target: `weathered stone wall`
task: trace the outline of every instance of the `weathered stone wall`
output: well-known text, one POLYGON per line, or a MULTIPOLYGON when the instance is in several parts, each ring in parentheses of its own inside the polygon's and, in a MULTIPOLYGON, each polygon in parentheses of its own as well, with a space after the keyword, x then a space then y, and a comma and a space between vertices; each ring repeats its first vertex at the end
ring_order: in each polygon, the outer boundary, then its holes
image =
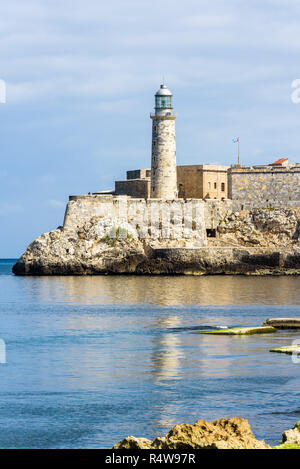
POLYGON ((138 198, 149 198, 150 194, 150 178, 145 179, 131 179, 120 181, 115 181, 115 193, 118 197, 118 195, 126 195, 138 198))
POLYGON ((130 170, 126 172, 127 180, 134 179, 141 179, 150 178, 151 176, 151 169, 137 169, 135 170, 130 170))
POLYGON ((300 205, 300 166, 279 167, 263 166, 261 167, 250 167, 230 168, 228 172, 228 176, 229 198, 244 205, 244 208, 259 207, 295 207, 300 205))
POLYGON ((177 184, 176 161, 176 147, 175 124, 176 116, 151 116, 153 124, 152 127, 152 151, 151 174, 151 198, 174 199, 177 195, 177 184))
POLYGON ((71 196, 66 209, 64 224, 64 230, 76 231, 87 222, 95 218, 110 230, 113 223, 116 228, 121 224, 128 224, 137 232, 137 236, 142 239, 156 239, 197 240, 198 245, 206 245, 206 229, 216 229, 220 222, 232 209, 232 204, 230 200, 222 201, 209 200, 205 201, 196 199, 185 200, 181 199, 167 201, 160 199, 135 199, 124 196, 119 197, 95 195, 71 196))

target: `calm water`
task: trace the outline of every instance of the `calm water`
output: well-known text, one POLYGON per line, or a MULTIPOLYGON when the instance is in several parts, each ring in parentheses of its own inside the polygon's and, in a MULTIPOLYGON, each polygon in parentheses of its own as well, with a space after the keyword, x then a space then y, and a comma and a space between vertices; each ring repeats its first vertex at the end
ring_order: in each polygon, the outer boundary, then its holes
POLYGON ((12 261, 0 261, 0 296, 1 338, 5 340, 7 349, 7 364, 0 364, 0 448, 86 448, 109 447, 129 434, 151 438, 165 434, 175 423, 234 416, 248 417, 255 435, 273 444, 280 440, 282 431, 289 428, 300 419, 300 365, 293 364, 290 356, 268 353, 271 347, 285 345, 300 337, 300 333, 283 331, 268 335, 244 337, 222 337, 195 335, 195 331, 220 326, 259 325, 268 317, 300 316, 300 278, 276 277, 139 277, 114 276, 84 277, 16 277, 11 274, 12 261))

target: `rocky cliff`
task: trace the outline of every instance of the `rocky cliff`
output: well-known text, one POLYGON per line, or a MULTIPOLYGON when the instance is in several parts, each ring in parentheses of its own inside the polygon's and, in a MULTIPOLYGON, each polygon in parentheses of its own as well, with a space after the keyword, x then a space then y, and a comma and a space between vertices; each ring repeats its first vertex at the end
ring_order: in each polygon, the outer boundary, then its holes
POLYGON ((80 223, 71 229, 59 228, 48 233, 43 234, 32 242, 13 268, 13 272, 18 275, 66 275, 130 273, 135 274, 242 274, 263 275, 300 274, 300 248, 299 237, 300 217, 295 209, 254 209, 250 211, 229 212, 219 221, 215 231, 216 237, 208 238, 205 246, 200 247, 195 241, 187 239, 143 239, 139 237, 138 229, 125 222, 115 224, 114 219, 94 216, 80 223))

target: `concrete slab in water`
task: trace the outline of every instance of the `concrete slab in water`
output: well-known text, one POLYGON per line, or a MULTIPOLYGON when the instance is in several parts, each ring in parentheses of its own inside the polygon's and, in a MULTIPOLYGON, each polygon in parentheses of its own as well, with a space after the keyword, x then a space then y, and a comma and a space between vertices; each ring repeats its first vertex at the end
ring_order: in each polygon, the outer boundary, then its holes
POLYGON ((278 329, 300 329, 300 318, 269 318, 271 319, 267 319, 263 326, 272 326, 278 329))
POLYGON ((300 346, 287 346, 285 347, 281 347, 275 348, 270 350, 270 352, 283 353, 287 354, 292 355, 293 353, 300 354, 300 346))
POLYGON ((239 327, 228 329, 220 329, 216 330, 199 332, 199 334, 203 334, 224 335, 250 335, 257 334, 272 333, 277 332, 275 328, 271 326, 259 326, 257 327, 239 327))

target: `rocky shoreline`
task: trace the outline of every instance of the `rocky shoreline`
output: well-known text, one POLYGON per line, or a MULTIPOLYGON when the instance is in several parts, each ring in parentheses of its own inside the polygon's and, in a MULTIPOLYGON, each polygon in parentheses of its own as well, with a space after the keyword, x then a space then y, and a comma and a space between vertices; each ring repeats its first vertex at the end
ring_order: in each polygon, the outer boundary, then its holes
MULTIPOLYGON (((154 449, 183 450, 216 449, 271 449, 273 448, 263 440, 257 440, 252 432, 248 420, 241 418, 235 417, 233 418, 217 420, 213 422, 208 422, 204 420, 199 420, 194 424, 189 424, 185 423, 176 425, 163 437, 157 437, 152 441, 148 439, 129 436, 121 441, 114 445, 113 449, 121 450, 132 449, 154 449)), ((300 421, 293 428, 284 432, 282 436, 282 442, 273 449, 300 449, 300 421)))
POLYGON ((139 235, 139 227, 134 228, 126 222, 115 224, 114 220, 101 217, 93 217, 81 222, 70 229, 60 227, 35 239, 13 267, 13 272, 17 275, 93 275, 110 274, 171 275, 300 275, 300 249, 299 232, 300 220, 295 210, 289 209, 274 210, 266 209, 255 209, 251 211, 243 210, 237 213, 230 213, 221 220, 216 230, 216 238, 206 240, 206 245, 200 247, 196 241, 181 239, 159 239, 150 238, 142 239, 139 235))
POLYGON ((112 247, 100 242, 89 250, 84 248, 78 239, 76 244, 65 238, 64 234, 57 231, 43 235, 30 244, 26 251, 13 267, 13 273, 17 275, 81 275, 126 274, 149 275, 286 275, 300 275, 300 249, 295 249, 291 251, 281 250, 250 248, 246 249, 225 247, 191 248, 160 248, 145 244, 138 240, 118 240, 112 247), (62 244, 51 241, 54 234, 62 244))

